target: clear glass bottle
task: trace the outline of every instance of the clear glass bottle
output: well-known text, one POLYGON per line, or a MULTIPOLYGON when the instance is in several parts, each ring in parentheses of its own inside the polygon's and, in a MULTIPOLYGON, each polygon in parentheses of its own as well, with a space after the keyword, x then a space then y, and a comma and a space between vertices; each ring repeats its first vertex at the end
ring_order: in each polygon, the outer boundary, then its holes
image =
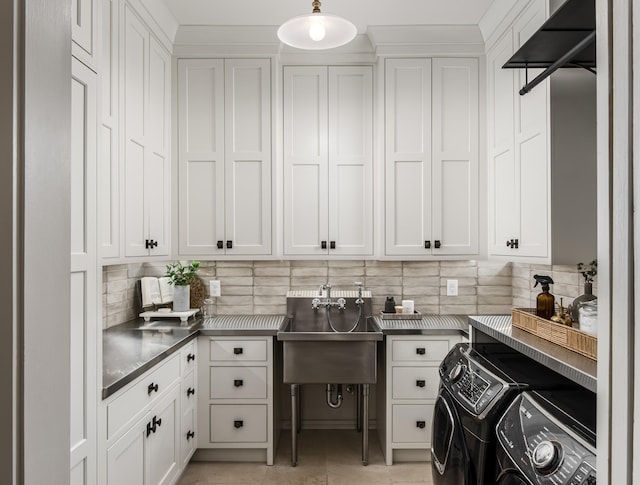
POLYGON ((580 330, 593 335, 597 335, 597 325, 598 321, 597 314, 597 299, 589 301, 586 301, 578 304, 579 324, 579 328, 580 330))

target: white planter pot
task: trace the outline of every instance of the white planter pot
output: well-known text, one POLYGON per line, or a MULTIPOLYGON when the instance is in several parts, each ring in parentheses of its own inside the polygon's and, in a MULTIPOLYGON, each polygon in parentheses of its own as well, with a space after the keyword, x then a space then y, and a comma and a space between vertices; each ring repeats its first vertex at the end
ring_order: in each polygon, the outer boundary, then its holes
POLYGON ((179 312, 180 311, 188 311, 190 308, 190 285, 175 285, 173 293, 173 311, 179 312))

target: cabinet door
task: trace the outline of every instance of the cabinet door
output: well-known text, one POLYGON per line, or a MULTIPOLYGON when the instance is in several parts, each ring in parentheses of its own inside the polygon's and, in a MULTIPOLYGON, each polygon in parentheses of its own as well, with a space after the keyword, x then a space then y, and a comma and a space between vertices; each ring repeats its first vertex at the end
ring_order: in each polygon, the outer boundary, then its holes
POLYGON ((178 152, 179 174, 179 244, 180 254, 221 254, 224 250, 217 247, 217 241, 224 241, 224 68, 222 60, 208 59, 180 59, 178 63, 178 152))
POLYGON ((145 478, 146 474, 145 469, 146 462, 145 457, 146 426, 152 416, 148 412, 144 417, 133 426, 107 450, 107 485, 121 485, 125 484, 146 485, 145 478))
POLYGON ((145 111, 147 93, 149 36, 149 32, 125 3, 124 22, 124 34, 122 72, 123 80, 122 98, 124 145, 124 194, 125 256, 143 256, 148 254, 145 244, 148 234, 147 220, 145 216, 145 111))
POLYGON ((329 107, 328 158, 329 162, 328 187, 329 193, 328 202, 329 240, 335 242, 335 249, 330 249, 331 255, 371 255, 373 250, 372 149, 372 102, 372 67, 330 67, 328 71, 328 97, 329 107))
POLYGON ((148 479, 145 485, 166 485, 172 483, 179 470, 179 459, 180 448, 179 433, 181 422, 178 412, 179 386, 175 386, 170 392, 155 405, 152 412, 151 421, 156 423, 155 431, 147 437, 147 441, 148 479))
POLYGON ((304 254, 309 255, 327 254, 327 247, 322 248, 322 242, 328 245, 328 134, 327 67, 284 67, 284 148, 284 253, 288 255, 304 254))
MULTIPOLYGON (((549 116, 549 80, 547 79, 526 95, 516 97, 515 114, 515 157, 517 161, 515 178, 519 193, 516 198, 519 221, 518 233, 519 247, 515 253, 519 256, 548 257, 550 217, 549 213, 550 191, 550 155, 548 138, 549 116)), ((544 1, 539 0, 531 4, 514 25, 514 45, 517 50, 528 40, 544 21, 546 17, 544 1)), ((516 85, 513 90, 516 92, 526 83, 525 70, 520 69, 515 72, 516 85)), ((530 79, 539 73, 535 70, 529 70, 530 79)))
POLYGON ((432 177, 431 118, 431 59, 387 59, 385 66, 385 131, 386 229, 386 255, 420 255, 431 254, 431 249, 425 249, 426 241, 432 248, 431 218, 432 208, 431 197, 432 177))
POLYGON ((225 60, 225 216, 225 242, 226 254, 271 254, 271 104, 270 61, 266 59, 225 60))
POLYGON ((434 241, 433 255, 477 254, 478 250, 479 213, 478 174, 479 138, 478 140, 479 106, 478 63, 477 59, 434 59, 432 62, 433 88, 432 97, 433 111, 432 168, 433 183, 432 200, 433 217, 432 222, 432 233, 434 241))
POLYGON ((508 30, 487 55, 488 83, 489 97, 488 101, 489 121, 488 131, 489 139, 489 176, 488 185, 489 195, 488 199, 489 209, 489 253, 495 255, 512 255, 514 250, 506 246, 506 242, 517 237, 517 197, 515 168, 514 131, 513 126, 516 91, 515 87, 514 70, 501 68, 514 52, 512 30, 508 30))

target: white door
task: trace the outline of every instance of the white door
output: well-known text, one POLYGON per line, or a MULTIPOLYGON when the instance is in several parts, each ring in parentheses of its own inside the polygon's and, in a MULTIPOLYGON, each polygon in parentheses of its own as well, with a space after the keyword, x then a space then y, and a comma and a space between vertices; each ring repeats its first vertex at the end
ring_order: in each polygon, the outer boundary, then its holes
POLYGON ((284 236, 284 253, 288 255, 304 254, 309 255, 327 254, 329 242, 328 211, 328 110, 327 67, 284 67, 284 74, 284 236))
POLYGON ((178 125, 179 203, 179 246, 180 254, 223 254, 224 248, 218 248, 217 241, 223 242, 225 236, 224 227, 224 65, 222 60, 210 59, 180 59, 178 63, 178 125))
POLYGON ((147 455, 149 475, 145 485, 167 485, 173 482, 179 470, 179 452, 180 448, 179 435, 180 420, 178 415, 179 385, 177 385, 155 404, 152 413, 151 420, 154 431, 146 439, 147 455))
POLYGON ((225 216, 225 246, 226 254, 250 254, 254 255, 271 253, 271 223, 271 104, 270 61, 266 59, 225 60, 225 216))
POLYGON ((431 212, 432 214, 431 191, 432 184, 431 111, 431 59, 387 59, 385 65, 385 180, 386 213, 385 218, 386 255, 429 255, 433 246, 431 212))
POLYGON ((433 255, 478 254, 479 209, 478 178, 479 137, 478 139, 479 108, 478 59, 433 59, 432 64, 432 107, 433 111, 432 162, 433 189, 432 194, 432 223, 433 255))
POLYGON ((367 66, 361 67, 330 67, 328 71, 328 121, 329 125, 328 138, 328 189, 329 255, 371 255, 373 251, 373 221, 372 174, 373 156, 372 151, 373 129, 373 117, 372 68, 367 66))

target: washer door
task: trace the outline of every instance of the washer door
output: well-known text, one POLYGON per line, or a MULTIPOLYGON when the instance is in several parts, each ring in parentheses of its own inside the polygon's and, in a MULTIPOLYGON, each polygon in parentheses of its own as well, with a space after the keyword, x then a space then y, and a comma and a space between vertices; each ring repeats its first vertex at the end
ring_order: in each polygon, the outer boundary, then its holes
POLYGON ((432 475, 434 485, 476 485, 473 468, 464 444, 462 427, 460 426, 455 407, 452 401, 446 398, 446 391, 442 391, 435 402, 432 429, 432 447, 431 451, 432 463, 432 475))
POLYGON ((524 479, 519 473, 509 470, 500 474, 496 480, 496 485, 530 485, 530 482, 524 479))

